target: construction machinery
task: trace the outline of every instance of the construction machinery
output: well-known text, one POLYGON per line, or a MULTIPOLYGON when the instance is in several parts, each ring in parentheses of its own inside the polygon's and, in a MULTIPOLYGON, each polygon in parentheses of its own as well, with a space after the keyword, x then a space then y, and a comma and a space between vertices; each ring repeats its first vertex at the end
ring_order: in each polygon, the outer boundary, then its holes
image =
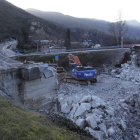
POLYGON ((70 77, 66 78, 67 83, 68 82, 76 83, 85 84, 83 85, 88 84, 89 84, 89 82, 93 83, 97 82, 97 70, 90 66, 82 66, 82 65, 78 57, 71 54, 68 55, 69 63, 69 73, 73 78, 70 77))

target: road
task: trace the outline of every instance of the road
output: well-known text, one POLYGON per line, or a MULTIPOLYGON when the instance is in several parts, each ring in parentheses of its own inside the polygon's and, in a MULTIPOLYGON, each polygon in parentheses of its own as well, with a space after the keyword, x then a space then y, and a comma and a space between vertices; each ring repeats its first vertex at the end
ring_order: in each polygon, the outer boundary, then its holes
POLYGON ((22 63, 15 60, 13 60, 7 57, 11 57, 16 55, 15 52, 11 51, 13 50, 7 49, 8 46, 13 45, 17 45, 17 42, 15 41, 12 42, 2 43, 0 45, 0 69, 7 69, 8 67, 12 67, 22 65, 22 63))

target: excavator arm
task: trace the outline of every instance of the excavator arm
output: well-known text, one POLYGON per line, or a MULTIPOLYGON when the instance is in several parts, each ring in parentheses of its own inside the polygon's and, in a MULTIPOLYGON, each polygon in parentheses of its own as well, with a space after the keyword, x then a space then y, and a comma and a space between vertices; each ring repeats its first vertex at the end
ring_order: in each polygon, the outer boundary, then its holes
POLYGON ((69 63, 77 63, 78 66, 82 66, 82 65, 78 57, 79 56, 75 56, 71 54, 68 55, 69 63))

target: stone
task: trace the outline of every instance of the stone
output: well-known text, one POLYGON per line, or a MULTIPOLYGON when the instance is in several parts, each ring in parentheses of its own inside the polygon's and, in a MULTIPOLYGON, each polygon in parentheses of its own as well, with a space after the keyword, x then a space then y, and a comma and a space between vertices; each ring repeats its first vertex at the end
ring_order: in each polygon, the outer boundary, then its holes
POLYGON ((124 65, 127 70, 129 66, 129 64, 125 63, 124 65))
POLYGON ((76 123, 81 129, 84 128, 85 120, 83 119, 78 119, 76 122, 76 123))
POLYGON ((85 119, 86 118, 92 115, 92 113, 86 113, 85 115, 85 119))
POLYGON ((58 100, 60 104, 61 108, 62 106, 62 105, 66 103, 68 101, 63 98, 59 98, 58 100))
POLYGON ((95 119, 97 123, 101 123, 102 121, 101 117, 102 119, 102 115, 98 115, 94 114, 95 115, 95 119))
POLYGON ((103 123, 102 123, 98 125, 101 131, 104 131, 102 132, 107 133, 107 129, 105 124, 103 123))
POLYGON ((93 101, 97 99, 98 99, 98 97, 93 95, 92 96, 91 100, 93 101))
POLYGON ((115 132, 114 128, 112 127, 110 127, 107 131, 109 136, 113 135, 115 132))
POLYGON ((78 102, 77 104, 73 104, 72 107, 72 109, 69 114, 69 115, 72 120, 76 111, 79 106, 78 102))
POLYGON ((64 98, 64 94, 59 94, 57 97, 59 101, 59 98, 64 98))
POLYGON ((123 65, 125 64, 121 64, 121 67, 125 66, 123 65))
POLYGON ((43 75, 44 73, 45 78, 49 78, 53 76, 54 76, 53 71, 49 70, 47 70, 49 69, 45 67, 43 70, 43 75))
POLYGON ((96 108, 94 109, 92 109, 92 113, 96 114, 97 115, 103 115, 104 113, 98 109, 96 108))
POLYGON ((92 129, 90 127, 88 128, 91 135, 95 138, 99 140, 102 140, 102 135, 104 134, 100 131, 96 131, 92 129))
POLYGON ((110 72, 112 73, 116 73, 116 70, 115 69, 110 72))
POLYGON ((112 110, 106 110, 104 111, 108 114, 106 115, 113 116, 114 116, 114 111, 112 110))
POLYGON ((126 129, 126 125, 125 122, 121 119, 120 123, 122 130, 125 130, 126 129))
POLYGON ((72 107, 72 106, 67 104, 67 102, 65 103, 61 106, 61 112, 67 114, 69 113, 72 107))
POLYGON ((85 97, 84 95, 80 101, 80 103, 83 102, 88 102, 88 104, 91 100, 91 95, 86 95, 85 97))
POLYGON ((125 110, 129 110, 129 106, 125 103, 121 103, 120 106, 125 110))
POLYGON ((92 115, 86 118, 86 121, 91 128, 95 129, 97 126, 96 118, 94 114, 92 114, 92 115))
POLYGON ((78 103, 81 97, 79 96, 75 96, 71 97, 73 98, 73 103, 76 103, 74 104, 78 103))
POLYGON ((118 68, 116 71, 117 74, 120 74, 122 71, 122 69, 118 68))
POLYGON ((134 79, 130 80, 134 83, 137 81, 134 79))
POLYGON ((74 117, 76 117, 82 115, 82 112, 83 114, 86 110, 90 110, 91 106, 91 104, 89 103, 81 103, 81 104, 77 109, 74 115, 74 117))
POLYGON ((120 78, 120 75, 116 75, 113 77, 120 78))
POLYGON ((92 101, 92 108, 96 108, 100 106, 103 107, 107 106, 106 105, 106 103, 102 100, 100 98, 96 98, 98 99, 92 101))
POLYGON ((38 79, 42 77, 41 72, 39 68, 40 67, 33 67, 31 68, 25 67, 21 69, 21 78, 22 78, 26 80, 33 80, 38 79))
POLYGON ((73 97, 70 96, 67 100, 68 105, 72 105, 73 101, 73 97))
POLYGON ((125 99, 120 99, 120 102, 123 103, 125 102, 125 99))

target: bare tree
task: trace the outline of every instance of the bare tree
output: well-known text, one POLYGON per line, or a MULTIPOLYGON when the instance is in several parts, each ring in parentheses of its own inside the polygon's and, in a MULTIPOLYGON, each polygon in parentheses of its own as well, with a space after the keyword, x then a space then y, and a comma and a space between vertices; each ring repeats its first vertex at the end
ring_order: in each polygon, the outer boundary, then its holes
POLYGON ((109 23, 109 29, 110 33, 114 36, 114 40, 116 44, 121 44, 121 37, 125 37, 124 36, 128 30, 128 25, 126 24, 126 20, 122 20, 122 13, 123 12, 119 11, 118 16, 118 18, 116 22, 109 23))

